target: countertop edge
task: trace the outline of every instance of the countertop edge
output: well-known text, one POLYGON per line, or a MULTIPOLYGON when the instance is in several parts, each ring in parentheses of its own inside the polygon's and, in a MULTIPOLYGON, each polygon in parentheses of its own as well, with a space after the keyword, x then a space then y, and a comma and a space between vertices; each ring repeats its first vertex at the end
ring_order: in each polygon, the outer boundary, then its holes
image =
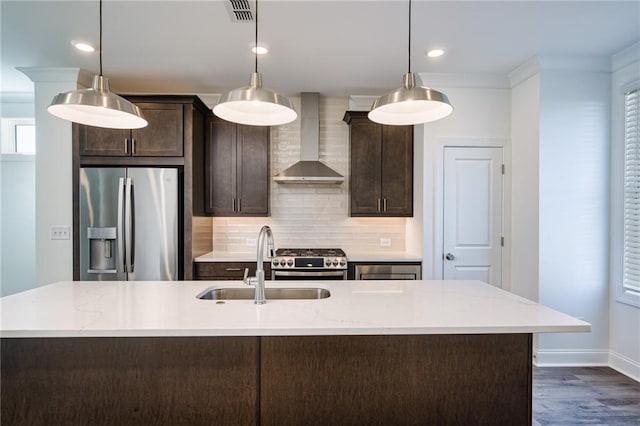
POLYGON ((280 336, 338 336, 373 335, 377 336, 396 335, 466 335, 489 334, 532 334, 547 333, 588 332, 592 330, 588 324, 579 326, 548 326, 528 327, 524 326, 514 327, 482 327, 474 329, 468 327, 450 328, 415 329, 372 329, 368 328, 330 329, 312 329, 288 330, 250 329, 226 330, 204 329, 129 330, 113 330, 69 331, 62 330, 56 331, 23 331, 11 330, 0 332, 0 339, 17 338, 71 338, 94 337, 135 337, 139 338, 150 337, 257 337, 280 336))

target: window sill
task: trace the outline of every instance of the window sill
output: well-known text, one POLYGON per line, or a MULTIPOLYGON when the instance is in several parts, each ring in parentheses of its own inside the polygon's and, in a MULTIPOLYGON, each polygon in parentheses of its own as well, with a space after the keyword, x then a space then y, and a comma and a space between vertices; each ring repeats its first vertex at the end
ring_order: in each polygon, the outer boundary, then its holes
POLYGON ((626 304, 640 309, 640 293, 625 289, 620 289, 616 297, 616 302, 626 304))

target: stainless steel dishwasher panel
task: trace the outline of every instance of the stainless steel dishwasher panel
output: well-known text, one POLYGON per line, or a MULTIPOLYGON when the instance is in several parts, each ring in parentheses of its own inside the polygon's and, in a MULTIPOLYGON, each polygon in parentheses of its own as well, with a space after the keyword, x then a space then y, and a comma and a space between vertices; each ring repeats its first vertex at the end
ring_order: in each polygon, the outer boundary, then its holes
POLYGON ((355 264, 355 280, 421 280, 421 265, 417 264, 355 264))

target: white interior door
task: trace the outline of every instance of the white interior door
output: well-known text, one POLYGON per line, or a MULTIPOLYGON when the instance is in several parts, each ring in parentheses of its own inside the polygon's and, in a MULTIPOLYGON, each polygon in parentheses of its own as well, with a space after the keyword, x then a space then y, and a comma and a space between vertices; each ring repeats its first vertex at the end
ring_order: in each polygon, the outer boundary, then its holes
POLYGON ((502 148, 467 147, 457 148, 445 148, 444 153, 443 272, 443 279, 481 280, 498 287, 502 287, 502 237, 503 171, 502 148))

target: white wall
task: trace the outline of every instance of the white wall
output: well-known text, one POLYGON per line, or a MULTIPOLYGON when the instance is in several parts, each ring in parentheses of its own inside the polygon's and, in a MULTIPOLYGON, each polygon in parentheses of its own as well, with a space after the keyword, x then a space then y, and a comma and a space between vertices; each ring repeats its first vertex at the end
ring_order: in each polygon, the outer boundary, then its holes
POLYGON ((608 364, 608 288, 609 163, 610 105, 610 72, 542 70, 540 76, 539 186, 539 302, 545 305, 586 321, 592 324, 592 333, 556 334, 541 334, 538 341, 538 364, 584 363, 589 365, 608 364))
POLYGON ((70 281, 73 277, 73 256, 72 237, 68 240, 51 240, 50 235, 51 226, 66 225, 72 230, 72 134, 71 123, 55 117, 47 112, 47 108, 54 96, 61 92, 77 89, 79 77, 86 86, 88 75, 77 68, 20 68, 34 83, 34 96, 36 131, 36 221, 35 227, 36 251, 36 285, 40 286, 59 281, 70 281))
MULTIPOLYGON (((35 256, 35 157, 31 155, 10 154, 6 155, 0 155, 0 297, 6 295, 32 288, 36 285, 35 271, 36 267, 35 256)), ((0 96, 0 118, 34 118, 33 93, 13 93, 0 96)), ((4 139, 7 129, 3 129, 0 133, 4 139)))
POLYGON ((537 365, 584 364, 607 364, 608 339, 607 275, 608 271, 608 202, 610 103, 608 61, 591 59, 536 58, 512 73, 512 222, 511 279, 514 292, 576 317, 584 319, 592 324, 592 333, 540 335, 536 342, 537 365))
POLYGON ((0 156, 0 194, 1 198, 0 231, 0 244, 1 248, 0 257, 0 297, 36 287, 35 233, 35 155, 6 154, 0 156))
POLYGON ((510 275, 511 291, 530 300, 538 301, 538 201, 539 159, 538 151, 540 103, 539 99, 540 83, 539 75, 534 75, 512 88, 511 99, 511 213, 510 242, 511 268, 510 275))
POLYGON ((407 233, 422 235, 423 279, 442 279, 442 199, 443 152, 445 146, 503 146, 508 150, 510 131, 510 90, 500 87, 494 88, 450 87, 433 85, 446 94, 454 108, 454 112, 448 117, 439 121, 422 125, 422 129, 416 132, 416 136, 422 134, 421 147, 416 152, 422 151, 423 157, 415 162, 415 175, 423 180, 414 186, 422 192, 415 192, 414 200, 419 206, 417 210, 421 212, 423 218, 419 224, 417 220, 409 221, 407 233))
MULTIPOLYGON (((611 256, 610 293, 609 312, 610 310, 609 341, 610 351, 609 362, 612 367, 640 381, 640 295, 636 295, 637 306, 622 302, 623 296, 622 287, 623 225, 623 169, 624 153, 623 118, 623 90, 626 84, 640 80, 640 44, 637 44, 613 57, 612 98, 613 110, 612 121, 611 192, 612 196, 611 221, 611 256)), ((632 296, 625 299, 633 301, 632 296)))

